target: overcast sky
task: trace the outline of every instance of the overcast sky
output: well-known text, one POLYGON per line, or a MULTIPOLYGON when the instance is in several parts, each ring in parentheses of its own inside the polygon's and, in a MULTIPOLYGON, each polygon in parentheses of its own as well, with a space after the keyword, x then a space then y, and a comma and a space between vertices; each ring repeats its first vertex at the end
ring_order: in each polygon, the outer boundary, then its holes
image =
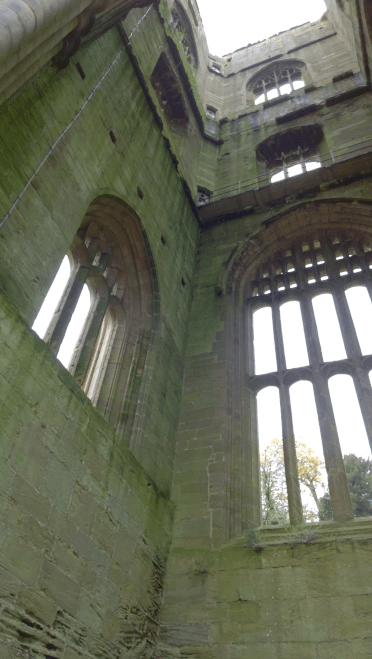
POLYGON ((250 2, 246 0, 231 0, 227 3, 221 0, 197 0, 205 30, 210 54, 222 56, 247 45, 267 38, 273 35, 309 21, 313 22, 319 19, 326 10, 324 0, 270 0, 250 2))

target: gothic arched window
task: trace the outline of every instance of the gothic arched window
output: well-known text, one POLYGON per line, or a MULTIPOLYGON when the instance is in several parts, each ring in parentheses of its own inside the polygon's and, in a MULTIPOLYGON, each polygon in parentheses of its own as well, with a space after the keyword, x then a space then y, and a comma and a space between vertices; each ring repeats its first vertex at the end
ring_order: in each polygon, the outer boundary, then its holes
POLYGON ((336 376, 343 376, 343 388, 348 387, 348 395, 342 399, 344 407, 350 404, 352 398, 357 398, 367 435, 364 450, 369 453, 368 440, 372 448, 372 391, 369 375, 372 369, 372 343, 355 308, 359 299, 363 299, 365 318, 372 318, 372 240, 354 231, 324 231, 320 230, 285 244, 257 267, 254 278, 247 283, 248 344, 248 387, 257 394, 269 387, 277 388, 279 399, 290 523, 301 523, 303 519, 290 389, 295 383, 308 382, 317 413, 334 519, 338 521, 345 521, 353 517, 353 509, 343 462, 343 451, 339 439, 337 417, 339 413, 332 393, 336 376), (260 336, 264 331, 266 340, 260 342, 260 336))
POLYGON ((60 268, 62 279, 59 292, 55 290, 54 283, 32 327, 46 342, 92 401, 115 428, 127 433, 132 427, 148 349, 156 330, 158 319, 155 272, 145 237, 137 218, 121 201, 104 195, 92 203, 60 268), (54 297, 55 303, 49 310, 49 319, 42 321, 48 297, 54 297), (123 405, 127 410, 123 416, 123 405))
POLYGON ((282 133, 278 133, 267 139, 258 146, 257 151, 257 160, 262 170, 263 175, 270 178, 271 183, 287 178, 315 169, 321 166, 321 162, 319 146, 323 139, 323 132, 321 126, 316 124, 300 127, 292 128, 282 133))
POLYGON ((173 128, 184 128, 188 122, 188 113, 181 85, 167 55, 163 52, 160 56, 151 75, 150 79, 160 105, 164 113, 164 116, 168 124, 173 128))
POLYGON ((173 21, 173 25, 176 30, 186 58, 191 65, 195 68, 197 67, 198 61, 196 45, 191 24, 185 11, 181 4, 176 1, 172 7, 171 14, 173 21))
POLYGON ((303 79, 305 66, 302 62, 294 61, 285 61, 268 66, 259 72, 249 83, 247 87, 247 100, 249 104, 254 101, 256 105, 281 96, 289 94, 305 86, 304 77, 303 79))

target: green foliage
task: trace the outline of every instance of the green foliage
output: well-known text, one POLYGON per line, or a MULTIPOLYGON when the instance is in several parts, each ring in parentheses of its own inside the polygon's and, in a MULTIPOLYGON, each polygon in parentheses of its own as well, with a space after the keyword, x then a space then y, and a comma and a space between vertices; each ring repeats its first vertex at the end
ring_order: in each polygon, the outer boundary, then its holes
MULTIPOLYGON (((262 509, 263 517, 263 525, 285 524, 289 522, 288 513, 288 506, 283 449, 281 440, 274 438, 266 448, 261 464, 262 509)), ((315 486, 323 486, 322 470, 324 463, 304 442, 296 441, 299 481, 309 489, 319 512, 320 505, 315 486)), ((307 505, 303 506, 304 517, 307 522, 313 522, 318 521, 318 514, 307 505)))
POLYGON ((319 515, 319 520, 322 521, 329 521, 333 520, 333 516, 331 503, 330 496, 328 491, 326 491, 323 497, 322 496, 320 500, 319 515))
POLYGON ((275 439, 265 448, 263 460, 261 462, 262 511, 262 521, 263 525, 281 525, 289 522, 288 511, 288 505, 285 476, 284 461, 282 445, 281 440, 275 439))
MULTIPOLYGON (((366 460, 353 454, 344 456, 344 463, 350 491, 355 517, 365 517, 372 516, 372 460, 366 460)), ((321 507, 320 520, 324 521, 333 519, 329 491, 320 500, 321 507)))
POLYGON ((255 551, 259 553, 259 552, 263 551, 264 547, 264 542, 260 533, 254 529, 247 532, 247 546, 255 551))
POLYGON ((350 492, 354 509, 354 515, 358 517, 372 516, 372 461, 350 454, 344 457, 344 463, 349 485, 350 492))

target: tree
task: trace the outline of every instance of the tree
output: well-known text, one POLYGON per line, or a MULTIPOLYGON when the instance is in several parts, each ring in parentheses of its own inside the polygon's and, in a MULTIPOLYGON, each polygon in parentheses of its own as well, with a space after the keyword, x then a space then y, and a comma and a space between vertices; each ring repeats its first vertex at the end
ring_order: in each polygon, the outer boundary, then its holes
POLYGON ((288 506, 285 476, 283 450, 281 441, 275 438, 266 448, 261 463, 262 512, 263 525, 284 524, 288 522, 288 506))
MULTIPOLYGON (((344 456, 344 464, 349 486, 350 493, 355 517, 363 517, 372 516, 372 461, 351 454, 344 456)), ((324 521, 333 519, 330 497, 327 491, 320 501, 321 506, 320 519, 324 521)))
MULTIPOLYGON (((282 440, 274 438, 266 448, 261 463, 262 509, 264 525, 271 524, 282 524, 288 522, 288 505, 282 440)), ((309 489, 318 510, 318 515, 308 504, 303 506, 305 520, 309 522, 317 520, 320 513, 321 504, 316 491, 316 485, 324 486, 322 475, 323 461, 304 442, 296 441, 296 449, 300 482, 309 489)))
POLYGON ((324 462, 316 454, 316 453, 303 442, 298 441, 296 444, 296 452, 297 456, 299 481, 309 489, 317 508, 318 512, 320 508, 320 501, 317 495, 316 489, 316 485, 325 487, 322 476, 322 470, 324 467, 324 462))
POLYGON ((355 517, 362 517, 372 516, 372 461, 351 454, 344 456, 344 463, 354 510, 355 517))

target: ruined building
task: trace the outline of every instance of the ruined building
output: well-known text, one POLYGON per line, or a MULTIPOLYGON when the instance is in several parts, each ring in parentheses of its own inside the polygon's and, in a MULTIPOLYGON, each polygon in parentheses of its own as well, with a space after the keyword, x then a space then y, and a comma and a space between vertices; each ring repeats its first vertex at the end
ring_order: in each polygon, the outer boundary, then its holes
POLYGON ((372 440, 371 356, 362 352, 345 298, 345 289, 359 283, 372 294, 372 106, 371 102, 372 0, 328 0, 325 16, 219 58, 209 54, 196 0, 3 0, 0 4, 1 119, 0 326, 0 659, 372 659, 372 519, 354 517, 327 381, 335 372, 352 376, 367 432, 372 440), (334 521, 303 525, 289 394, 290 384, 305 379, 313 384, 327 470, 334 521), (269 384, 280 390, 290 525, 261 527, 261 516, 256 394, 269 384), (346 350, 346 359, 324 362, 311 301, 315 291, 333 295, 346 350), (278 306, 290 296, 301 304, 309 361, 308 367, 286 368, 278 306), (268 374, 255 374, 252 315, 262 304, 272 307, 278 370, 268 374), (66 285, 43 340, 31 328, 65 254, 68 266, 66 285), (81 291, 88 290, 88 316, 66 369, 57 357, 81 291))

